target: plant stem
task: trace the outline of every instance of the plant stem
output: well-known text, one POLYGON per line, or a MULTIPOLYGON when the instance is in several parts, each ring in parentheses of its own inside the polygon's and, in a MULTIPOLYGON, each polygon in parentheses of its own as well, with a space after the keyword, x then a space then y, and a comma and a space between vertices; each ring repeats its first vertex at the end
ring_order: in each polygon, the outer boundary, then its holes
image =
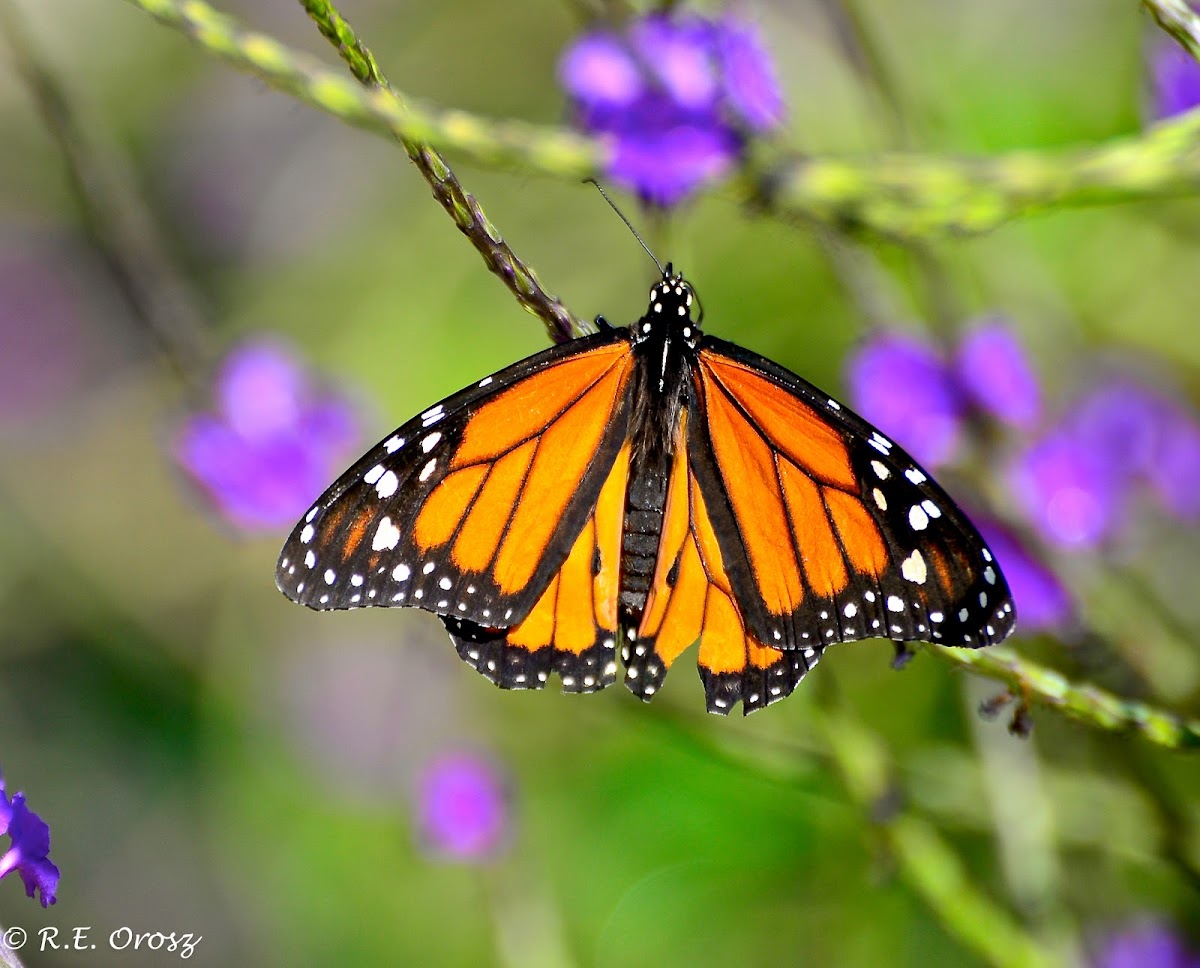
MULTIPOLYGON (((532 269, 518 258, 487 218, 475 197, 465 190, 443 157, 424 141, 393 131, 394 135, 431 188, 435 198, 451 216, 457 226, 473 243, 492 272, 499 276, 527 310, 542 319, 552 340, 561 343, 587 331, 589 327, 576 317, 555 297, 544 290, 532 269)), ((299 0, 324 36, 332 43, 355 77, 364 87, 394 97, 401 103, 369 50, 329 0, 299 0)))

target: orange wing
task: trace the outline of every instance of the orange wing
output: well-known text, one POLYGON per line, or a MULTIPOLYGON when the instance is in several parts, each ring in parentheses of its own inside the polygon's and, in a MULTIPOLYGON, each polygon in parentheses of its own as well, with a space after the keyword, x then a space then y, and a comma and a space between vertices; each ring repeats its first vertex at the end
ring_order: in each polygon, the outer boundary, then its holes
POLYGON ((593 692, 614 682, 616 673, 615 647, 618 625, 618 600, 621 539, 631 453, 627 443, 618 454, 593 510, 560 569, 523 621, 509 628, 493 628, 453 617, 443 619, 462 659, 501 688, 542 689, 552 671, 559 674, 565 692, 593 692))
POLYGON ((699 483, 689 468, 686 413, 680 425, 669 481, 656 566, 646 604, 638 629, 621 648, 626 670, 626 686, 647 702, 659 689, 668 669, 683 651, 698 640, 700 644, 698 663, 709 711, 726 715, 740 699, 746 713, 786 697, 820 658, 820 644, 787 652, 767 647, 749 631, 738 598, 732 586, 699 483))
POLYGON ((689 462, 711 517, 713 531, 748 630, 763 642, 785 650, 804 650, 872 636, 978 647, 1001 641, 1010 631, 1015 618, 1008 589, 983 540, 954 503, 910 457, 872 427, 785 369, 729 343, 706 337, 694 375, 689 462))
MULTIPOLYGON (((581 556, 589 545, 600 548, 596 506, 628 433, 628 392, 634 359, 626 331, 614 331, 556 346, 479 382, 413 419, 363 457, 318 500, 285 544, 277 569, 277 583, 286 596, 313 608, 332 609, 373 606, 414 606, 483 626, 514 626, 535 641, 559 586, 578 592, 581 556)), ((557 641, 575 647, 580 638, 554 615, 557 641)))

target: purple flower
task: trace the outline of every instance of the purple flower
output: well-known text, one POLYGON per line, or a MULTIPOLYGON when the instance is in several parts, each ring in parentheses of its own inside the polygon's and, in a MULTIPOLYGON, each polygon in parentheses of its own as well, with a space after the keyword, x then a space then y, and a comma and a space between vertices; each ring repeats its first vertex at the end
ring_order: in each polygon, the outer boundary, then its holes
POLYGON ((37 891, 43 908, 56 902, 55 894, 59 878, 59 869, 49 860, 50 836, 48 825, 36 814, 29 810, 23 793, 16 793, 10 802, 5 792, 4 780, 0 775, 0 836, 8 835, 11 847, 0 858, 0 879, 16 870, 25 884, 27 895, 32 898, 37 891))
POLYGON ((733 109, 755 131, 767 131, 779 125, 783 121, 784 109, 782 93, 769 56, 758 30, 726 13, 717 32, 717 49, 721 71, 725 81, 725 95, 733 109))
POLYGON ((1093 448, 1070 433, 1058 431, 1034 443, 1021 454, 1010 472, 1010 483, 1030 520, 1038 527, 1039 532, 1060 545, 1075 548, 1094 548, 1112 532, 1126 496, 1125 476, 1093 448))
POLYGON ((1094 548, 1115 529, 1127 495, 1126 480, 1121 473, 1088 445, 1071 434, 1058 431, 1034 443, 1018 458, 1008 478, 1027 515, 1050 540, 1068 548, 1094 548))
POLYGON ((1027 428, 1035 424, 1040 417, 1041 397, 1039 386, 1028 359, 1011 329, 999 320, 989 320, 973 328, 963 339, 958 349, 956 364, 958 377, 965 391, 975 404, 998 419, 1015 427, 1027 428))
POLYGON ((330 481, 357 437, 354 415, 345 400, 315 391, 293 357, 279 346, 268 342, 251 342, 234 351, 226 360, 217 381, 218 414, 194 415, 185 422, 175 446, 179 462, 208 493, 224 515, 241 528, 272 528, 295 520, 330 481))
POLYGON ((575 103, 577 119, 583 129, 610 141, 609 176, 650 203, 667 206, 677 203, 702 184, 720 177, 739 161, 746 144, 747 131, 765 131, 779 124, 783 113, 782 95, 757 29, 729 14, 717 22, 686 13, 654 13, 634 21, 624 35, 602 29, 582 36, 567 49, 559 62, 559 81, 575 103))
POLYGON ((1160 428, 1157 451, 1148 471, 1151 483, 1168 511, 1181 519, 1191 522, 1200 521, 1200 424, 1193 413, 1187 413, 1177 408, 1168 411, 1160 428))
POLYGON ((1134 926, 1110 938, 1098 958, 1094 960, 1095 968, 1200 968, 1200 954, 1188 950, 1178 938, 1164 925, 1148 921, 1134 926))
POLYGON ((454 859, 468 861, 484 860, 496 854, 504 843, 507 833, 507 800, 500 776, 490 762, 474 754, 457 752, 442 755, 428 766, 418 781, 418 819, 423 840, 435 853, 454 859))
POLYGON ((1038 631, 1060 628, 1072 619, 1073 607, 1067 590, 1050 569, 1024 547, 1013 533, 997 522, 972 516, 975 523, 997 560, 1011 590, 1022 632, 1038 631))
POLYGON ((1128 477, 1147 471, 1155 461, 1158 452, 1162 424, 1172 405, 1166 398, 1130 381, 1118 381, 1106 384, 1084 395, 1065 417, 1064 422, 1076 438, 1109 465, 1113 474, 1128 477))
POLYGON ((1163 36, 1154 46, 1151 57, 1151 68, 1153 88, 1153 112, 1156 118, 1163 119, 1188 111, 1200 104, 1200 66, 1187 50, 1171 38, 1163 36))
POLYGON ((847 377, 852 404, 863 417, 900 442, 921 463, 932 466, 946 462, 953 457, 961 439, 965 401, 948 365, 934 349, 924 342, 897 334, 884 334, 870 338, 850 359, 847 377))

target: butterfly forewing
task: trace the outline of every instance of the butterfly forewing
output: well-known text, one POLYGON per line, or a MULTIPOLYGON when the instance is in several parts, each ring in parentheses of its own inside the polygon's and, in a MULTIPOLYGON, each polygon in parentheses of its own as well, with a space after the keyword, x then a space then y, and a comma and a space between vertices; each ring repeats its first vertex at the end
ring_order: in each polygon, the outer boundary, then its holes
POLYGON ((511 625, 524 620, 568 557, 592 511, 624 440, 631 357, 626 331, 612 331, 555 347, 474 384, 411 420, 370 451, 320 497, 286 542, 277 567, 277 584, 287 597, 317 609, 412 605, 485 625, 511 625))
POLYGON ((906 453, 864 421, 785 369, 729 343, 706 337, 696 370, 693 409, 701 424, 691 438, 691 460, 713 520, 748 627, 763 643, 783 649, 802 649, 875 636, 978 648, 1002 640, 1010 631, 1015 617, 1008 589, 983 540, 955 504, 906 453))

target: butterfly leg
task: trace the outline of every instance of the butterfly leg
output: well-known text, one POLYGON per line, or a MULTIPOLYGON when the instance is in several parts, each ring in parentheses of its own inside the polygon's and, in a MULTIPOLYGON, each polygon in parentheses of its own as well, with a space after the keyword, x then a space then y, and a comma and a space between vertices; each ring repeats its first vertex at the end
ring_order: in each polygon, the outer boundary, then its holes
POLYGON ((906 642, 894 640, 893 643, 895 654, 890 666, 898 671, 906 667, 916 654, 916 652, 910 648, 906 642))

